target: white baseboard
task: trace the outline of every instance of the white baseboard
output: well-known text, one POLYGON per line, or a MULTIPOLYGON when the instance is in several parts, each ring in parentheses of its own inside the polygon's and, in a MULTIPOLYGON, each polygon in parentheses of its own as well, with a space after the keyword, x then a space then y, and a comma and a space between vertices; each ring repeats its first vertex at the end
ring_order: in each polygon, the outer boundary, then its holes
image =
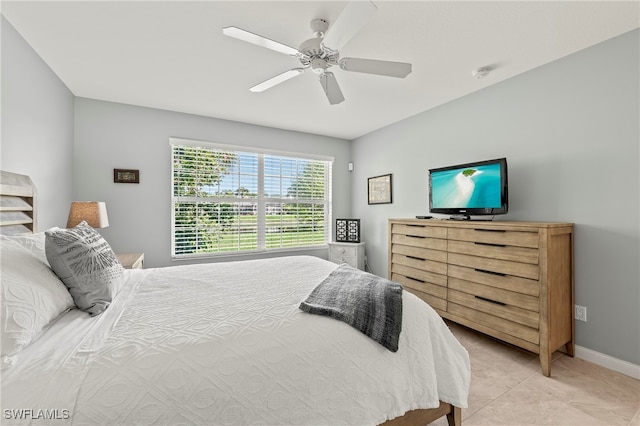
POLYGON ((598 365, 631 377, 640 381, 640 365, 634 364, 633 363, 616 358, 610 356, 587 348, 576 345, 575 348, 575 356, 598 365))

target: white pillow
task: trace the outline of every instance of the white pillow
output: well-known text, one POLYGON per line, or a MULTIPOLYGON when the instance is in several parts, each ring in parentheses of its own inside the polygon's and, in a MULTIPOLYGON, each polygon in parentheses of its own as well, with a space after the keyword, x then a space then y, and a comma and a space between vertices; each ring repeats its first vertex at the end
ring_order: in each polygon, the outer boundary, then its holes
POLYGON ((35 340, 49 324, 53 320, 61 314, 75 306, 73 299, 64 285, 48 266, 35 255, 16 242, 11 239, 3 238, 0 242, 0 305, 1 355, 3 366, 12 363, 12 356, 35 340))
MULTIPOLYGON (((43 231, 39 233, 22 235, 10 236, 0 236, 1 239, 6 239, 14 241, 22 246, 26 249, 34 254, 41 260, 48 265, 45 252, 45 235, 43 231)), ((59 229, 57 228, 51 228, 54 229, 59 229)))

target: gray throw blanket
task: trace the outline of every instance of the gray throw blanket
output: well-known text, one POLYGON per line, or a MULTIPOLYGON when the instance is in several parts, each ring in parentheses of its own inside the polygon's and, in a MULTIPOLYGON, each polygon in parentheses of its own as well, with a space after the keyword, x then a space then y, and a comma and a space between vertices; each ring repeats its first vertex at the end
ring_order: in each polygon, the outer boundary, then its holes
POLYGON ((397 352, 402 323, 402 285, 359 270, 344 264, 336 269, 311 292, 307 299, 300 304, 300 309, 308 313, 329 316, 344 322, 360 331, 393 352, 397 352))

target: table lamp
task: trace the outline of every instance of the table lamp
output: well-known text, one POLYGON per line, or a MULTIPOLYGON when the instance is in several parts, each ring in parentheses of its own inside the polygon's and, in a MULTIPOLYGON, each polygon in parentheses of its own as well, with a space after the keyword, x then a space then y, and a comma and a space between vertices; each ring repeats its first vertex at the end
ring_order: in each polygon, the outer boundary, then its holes
POLYGON ((81 202, 79 201, 75 201, 71 203, 67 224, 67 228, 72 228, 84 220, 90 226, 94 228, 103 228, 109 226, 105 202, 85 201, 81 202))

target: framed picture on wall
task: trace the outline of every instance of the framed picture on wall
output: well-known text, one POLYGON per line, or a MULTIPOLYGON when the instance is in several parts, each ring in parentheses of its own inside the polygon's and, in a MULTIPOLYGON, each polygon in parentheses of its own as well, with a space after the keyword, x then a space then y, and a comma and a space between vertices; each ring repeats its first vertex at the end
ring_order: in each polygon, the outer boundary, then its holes
POLYGON ((129 169, 114 169, 114 183, 139 183, 139 170, 129 169))
POLYGON ((368 178, 368 204, 385 204, 392 203, 392 174, 382 175, 368 178))

